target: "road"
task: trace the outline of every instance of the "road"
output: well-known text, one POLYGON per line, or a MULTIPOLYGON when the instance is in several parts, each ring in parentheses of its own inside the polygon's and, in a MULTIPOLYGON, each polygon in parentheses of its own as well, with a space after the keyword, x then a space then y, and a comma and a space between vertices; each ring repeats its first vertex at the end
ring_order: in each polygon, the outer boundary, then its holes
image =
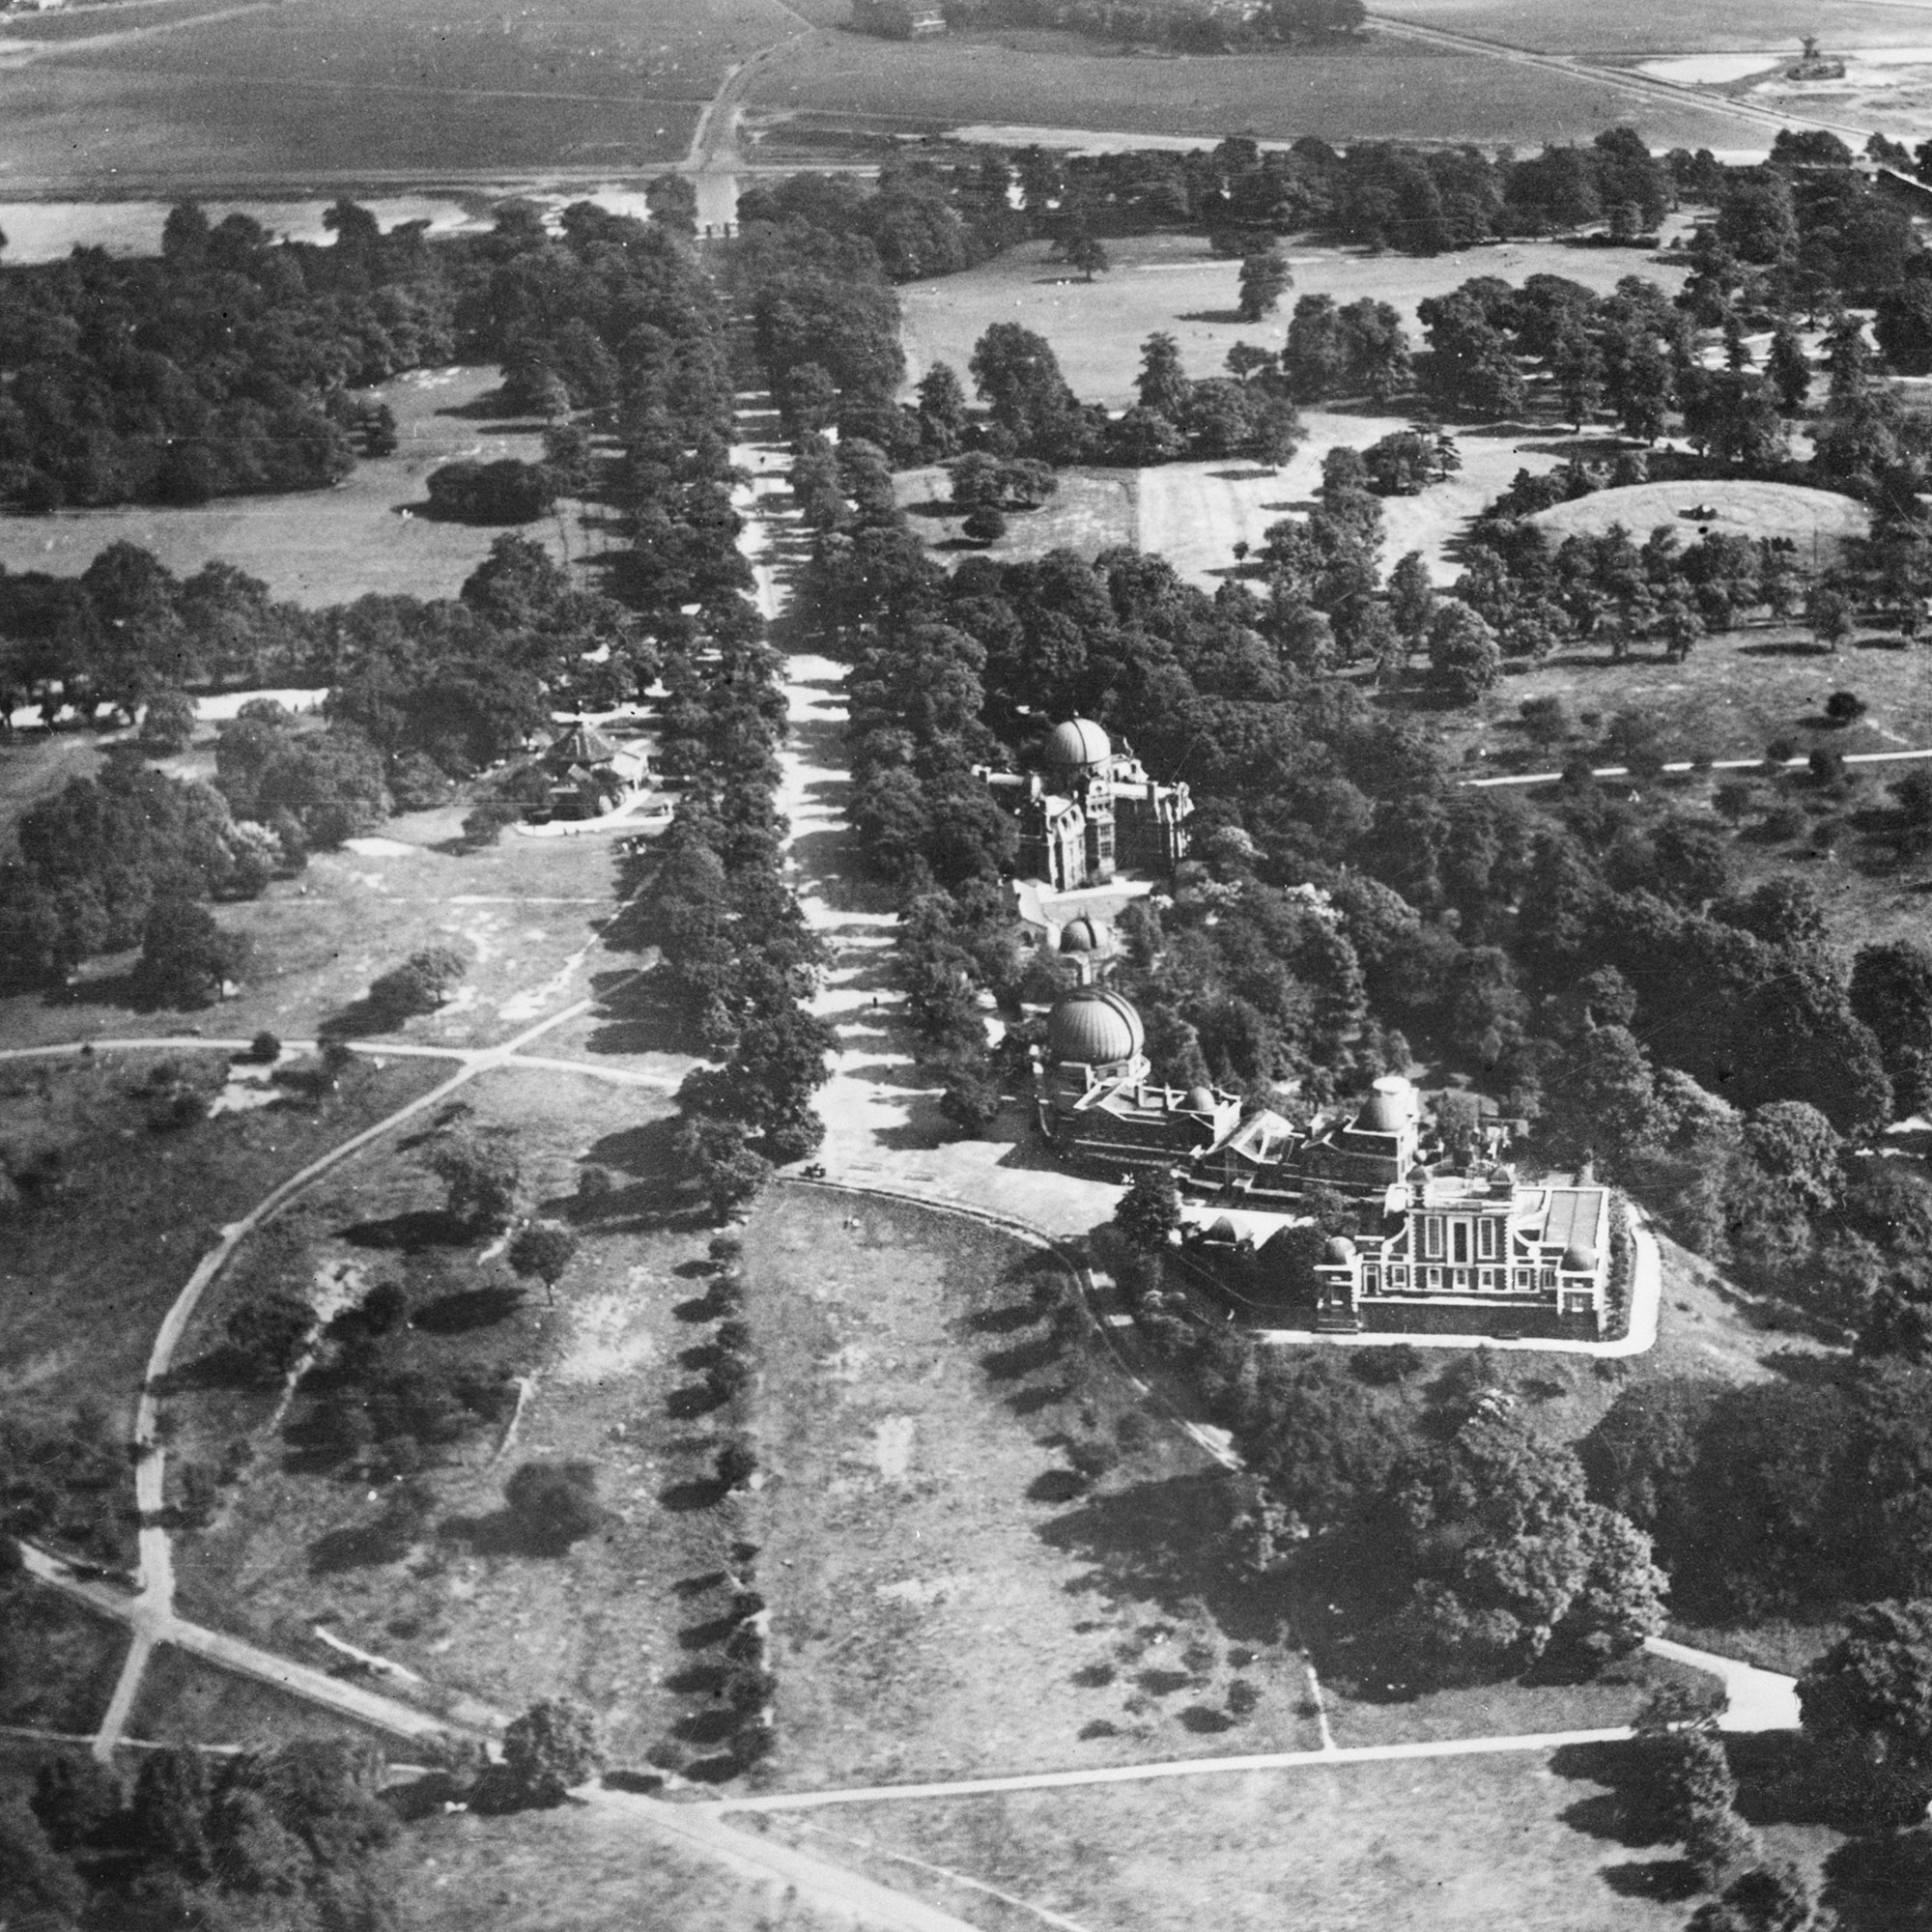
POLYGON ((1504 64, 1538 68, 1610 87, 1638 100, 1663 100, 1679 107, 1690 101, 1714 113, 1731 116, 1771 132, 1791 126, 1824 128, 1849 138, 1855 148, 1861 145, 1872 129, 1808 115, 1744 102, 1691 85, 1672 82, 1621 67, 1612 68, 1581 57, 1541 52, 1502 42, 1393 17, 1371 9, 1369 16, 1377 33, 1500 61, 1504 64))
MULTIPOLYGON (((1530 786, 1559 782, 1564 775, 1560 770, 1464 780, 1467 788, 1493 788, 1530 786)), ((1660 767, 1662 774, 1687 774, 1695 770, 1721 771, 1763 771, 1768 761, 1764 757, 1714 760, 1708 765, 1695 765, 1689 760, 1670 761, 1660 767)), ((1932 749, 1912 749, 1896 751, 1845 754, 1844 761, 1848 766, 1919 761, 1932 757, 1932 749)), ((1591 778, 1632 778, 1629 766, 1609 765, 1591 769, 1591 778)), ((1808 756, 1795 756, 1781 761, 1782 769, 1796 771, 1808 769, 1808 756)))

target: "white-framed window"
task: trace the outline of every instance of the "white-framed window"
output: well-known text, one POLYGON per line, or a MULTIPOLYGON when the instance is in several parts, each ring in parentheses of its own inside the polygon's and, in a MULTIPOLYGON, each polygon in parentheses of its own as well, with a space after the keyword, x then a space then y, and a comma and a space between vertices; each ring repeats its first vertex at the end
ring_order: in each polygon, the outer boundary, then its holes
POLYGON ((1553 1290, 1557 1284, 1556 1270, 1552 1267, 1546 1266, 1540 1270, 1540 1286, 1545 1290, 1553 1290))
POLYGON ((1427 1269, 1427 1287, 1432 1290, 1439 1290, 1442 1285, 1442 1277, 1443 1271, 1440 1266, 1432 1266, 1427 1269))
POLYGON ((1380 1278, 1380 1271, 1376 1265, 1369 1265, 1364 1268, 1362 1284, 1365 1293, 1374 1293, 1379 1292, 1380 1278))
POLYGON ((1498 1224, 1492 1217, 1485 1216, 1478 1224, 1478 1255, 1480 1259, 1494 1260, 1498 1252, 1498 1224))
POLYGON ((1407 1270, 1406 1266, 1398 1264, 1389 1268, 1389 1283, 1392 1288, 1402 1288, 1407 1285, 1407 1270))
POLYGON ((1492 1291, 1497 1287, 1496 1270, 1490 1268, 1483 1268, 1478 1271, 1478 1287, 1484 1291, 1492 1291))
POLYGON ((1563 1297, 1565 1314, 1588 1316, 1593 1310, 1593 1297, 1587 1293, 1566 1293, 1563 1297))
POLYGON ((1535 1271, 1527 1267, 1518 1267, 1515 1272, 1515 1287, 1520 1291, 1533 1291, 1535 1286, 1535 1271))
POLYGON ((1427 1258, 1439 1260, 1443 1253, 1443 1228, 1441 1216, 1431 1215, 1426 1218, 1424 1226, 1424 1251, 1427 1258))
POLYGON ((1455 1263, 1466 1264, 1470 1259, 1470 1225, 1465 1219, 1456 1219, 1450 1223, 1451 1245, 1450 1260, 1455 1263))

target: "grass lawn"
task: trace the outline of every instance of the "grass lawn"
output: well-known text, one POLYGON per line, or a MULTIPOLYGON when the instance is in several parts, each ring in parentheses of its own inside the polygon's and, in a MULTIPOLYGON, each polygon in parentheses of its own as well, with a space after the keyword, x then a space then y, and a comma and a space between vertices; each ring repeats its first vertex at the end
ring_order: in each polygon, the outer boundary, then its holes
POLYGON ((266 1746, 283 1743, 300 1735, 374 1740, 392 1755, 406 1754, 407 1747, 388 1733, 370 1730, 334 1712, 320 1708, 270 1686, 216 1667, 171 1645, 160 1644, 152 1655, 126 1733, 129 1739, 147 1743, 266 1746))
MULTIPOLYGON (((365 394, 386 402, 396 414, 400 448, 392 458, 361 460, 339 487, 320 491, 224 498, 195 509, 140 504, 0 519, 0 563, 12 572, 38 570, 76 576, 108 545, 124 540, 141 546, 184 578, 216 557, 267 582, 273 596, 313 608, 350 602, 366 593, 453 597, 500 531, 495 528, 429 519, 424 479, 431 470, 453 460, 539 459, 540 425, 470 413, 472 407, 500 388, 500 373, 491 366, 412 371, 365 394)), ((521 530, 559 555, 581 556, 605 545, 578 526, 582 506, 566 503, 558 514, 521 530)), ((11 80, 0 72, 0 99, 11 80)))
MULTIPOLYGON (((771 1831, 967 1917, 990 1932, 1023 1932, 1040 1920, 943 1874, 960 1874, 1096 1932, 1178 1932, 1210 1922, 1231 1932, 1267 1932, 1287 1922, 1306 1932, 1488 1932, 1499 1923, 1549 1932, 1679 1932, 1690 1911, 1686 1901, 1649 1897, 1640 1867, 1668 1859, 1668 1850, 1628 1848, 1614 1834, 1614 1800, 1587 1755, 1563 1752, 1555 1764, 1536 1754, 1349 1765, 1015 1794, 961 1801, 842 1807, 798 1819, 768 1813, 771 1831)), ((1805 1852, 1831 1834, 1777 1829, 1768 1834, 1778 1851, 1805 1852)))
POLYGON ((128 1644, 128 1629, 46 1587, 22 1581, 4 1599, 5 1643, 0 1648, 0 1724, 76 1734, 92 1733, 104 1714, 128 1644))
MULTIPOLYGON (((736 1512, 700 1484, 727 1415, 683 1413, 674 1394, 696 1379, 683 1357, 705 1347, 703 1254, 710 1228, 647 1212, 663 1196, 650 1178, 668 1103, 648 1094, 520 1069, 490 1074, 467 1092, 476 1125, 514 1125, 529 1202, 558 1212, 586 1153, 640 1181, 594 1223, 581 1222, 583 1244, 552 1307, 440 1224, 440 1188, 414 1158, 358 1165, 319 1189, 289 1215, 264 1263, 312 1281, 398 1279, 409 1290, 413 1324, 385 1347, 384 1362, 414 1371, 508 1370, 534 1382, 509 1454, 500 1425, 475 1430, 428 1471, 437 1531, 395 1561, 370 1549, 366 1532, 387 1498, 365 1483, 343 1481, 300 1446, 308 1401, 330 1400, 321 1379, 294 1410, 295 1439, 267 1437, 268 1397, 209 1386, 176 1401, 181 1454, 210 1461, 238 1434, 249 1434, 259 1453, 210 1530, 178 1543, 184 1611, 320 1662, 312 1625, 324 1617, 341 1638, 412 1668, 436 1687, 511 1709, 558 1690, 584 1696, 606 1719, 619 1761, 635 1763, 707 1708, 681 1679, 705 1663, 720 1572, 740 1530, 736 1512), (564 1555, 533 1555, 517 1539, 500 1505, 503 1481, 525 1460, 594 1463, 607 1522, 564 1555)), ((216 1294, 183 1348, 187 1362, 217 1337, 228 1298, 216 1294)), ((245 1265, 226 1296, 248 1292, 245 1265)))
MULTIPOLYGON (((1017 322, 1050 341, 1068 383, 1081 399, 1121 410, 1132 401, 1142 344, 1156 329, 1175 335, 1186 372, 1195 378, 1223 375, 1226 352, 1239 339, 1278 349, 1294 300, 1306 293, 1327 294, 1341 306, 1366 296, 1394 304, 1418 348, 1422 340, 1414 305, 1483 274, 1520 285, 1534 273, 1555 273, 1605 294, 1627 275, 1645 276, 1674 295, 1686 271, 1640 250, 1571 246, 1559 242, 1509 242, 1426 258, 1369 253, 1300 241, 1285 244, 1294 281, 1279 314, 1256 325, 1236 320, 1238 261, 1214 258, 1201 236, 1160 234, 1107 241, 1114 268, 1089 284, 1048 258, 1049 242, 1032 241, 961 273, 901 289, 909 385, 938 360, 949 361, 965 381, 973 346, 994 321, 1017 322)), ((1386 418, 1363 418, 1364 443, 1407 420, 1399 412, 1386 418)))
POLYGON ((1069 35, 1001 31, 894 43, 837 33, 815 34, 759 73, 752 99, 760 110, 793 109, 834 121, 916 133, 980 126, 1022 143, 1033 128, 1196 137, 1208 146, 1232 130, 1283 141, 1308 134, 1337 142, 1366 139, 1535 143, 1590 138, 1612 123, 1634 123, 1653 146, 1763 146, 1755 126, 1727 114, 1721 101, 1674 103, 1631 95, 1589 71, 1563 73, 1375 35, 1347 51, 1197 57, 1123 54, 1117 43, 1069 35))
POLYGON ((934 549, 937 560, 950 567, 965 556, 984 553, 1003 562, 1037 557, 1060 548, 1090 557, 1109 548, 1135 543, 1138 529, 1137 499, 1145 472, 1123 469, 1065 469, 1059 472, 1059 488, 1046 504, 1036 510, 1009 514, 1007 533, 993 545, 981 547, 961 536, 961 518, 947 511, 951 481, 945 469, 936 466, 895 473, 895 490, 901 507, 915 519, 913 526, 934 549))
POLYGON ((412 1827, 389 1858, 396 1921, 414 1932, 800 1932, 849 1924, 802 1904, 777 1887, 735 1875, 678 1846, 639 1833, 622 1814, 570 1807, 486 1818, 462 1814, 430 1818, 412 1827))
MULTIPOLYGON (((134 1397, 157 1323, 214 1234, 306 1162, 435 1083, 442 1070, 432 1062, 351 1067, 335 1096, 316 1108, 281 1106, 232 1114, 163 1133, 149 1128, 145 1102, 130 1095, 166 1055, 103 1051, 88 1059, 8 1065, 0 1074, 0 1134, 18 1146, 64 1149, 65 1182, 46 1204, 11 1220, 0 1270, 0 1297, 10 1316, 0 1345, 0 1397, 12 1414, 62 1418, 85 1398, 110 1406, 119 1429, 134 1397)), ((213 1077, 203 1057, 188 1050, 176 1057, 185 1070, 213 1077)))

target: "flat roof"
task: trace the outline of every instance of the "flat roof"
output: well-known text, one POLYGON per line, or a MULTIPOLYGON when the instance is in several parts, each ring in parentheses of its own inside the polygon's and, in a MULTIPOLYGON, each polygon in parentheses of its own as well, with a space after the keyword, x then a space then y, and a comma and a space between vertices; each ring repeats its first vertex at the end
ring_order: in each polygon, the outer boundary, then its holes
POLYGON ((1606 1192, 1603 1187, 1552 1187, 1548 1190, 1549 1206, 1541 1239, 1565 1250, 1579 1243, 1587 1247, 1594 1247, 1606 1192))

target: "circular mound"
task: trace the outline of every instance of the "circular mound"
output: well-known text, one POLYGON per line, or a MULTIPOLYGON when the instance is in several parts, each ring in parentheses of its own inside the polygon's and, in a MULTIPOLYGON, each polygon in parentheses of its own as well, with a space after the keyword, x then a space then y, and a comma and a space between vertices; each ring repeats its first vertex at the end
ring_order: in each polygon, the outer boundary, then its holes
POLYGON ((1056 770, 1069 770, 1098 765, 1110 755, 1111 746, 1106 732, 1093 721, 1076 718, 1057 725, 1044 742, 1042 753, 1043 763, 1056 770))
POLYGON ((1601 491, 1538 513, 1528 521, 1549 531, 1553 543, 1573 534, 1599 537, 1620 523, 1639 545, 1659 524, 1673 526, 1687 545, 1695 542, 1701 526, 1722 534, 1789 539, 1807 556, 1815 540, 1821 547, 1866 534, 1870 524, 1869 510, 1856 499, 1831 492, 1779 483, 1702 480, 1660 482, 1601 491))
POLYGON ((1145 1028, 1135 1009, 1122 996, 1101 988, 1085 987, 1065 996, 1055 1004, 1048 1017, 1048 1049, 1053 1062, 1100 1065, 1128 1061, 1142 1054, 1145 1043, 1145 1028))

